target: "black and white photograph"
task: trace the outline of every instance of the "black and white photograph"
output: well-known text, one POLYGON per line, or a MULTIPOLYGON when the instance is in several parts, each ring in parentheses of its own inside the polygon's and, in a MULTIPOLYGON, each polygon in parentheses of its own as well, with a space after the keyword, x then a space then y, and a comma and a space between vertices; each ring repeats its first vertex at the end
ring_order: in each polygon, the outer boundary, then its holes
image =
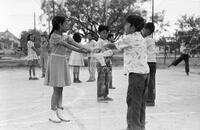
POLYGON ((0 130, 200 130, 200 0, 81 0, 0 0, 0 116, 0 130))

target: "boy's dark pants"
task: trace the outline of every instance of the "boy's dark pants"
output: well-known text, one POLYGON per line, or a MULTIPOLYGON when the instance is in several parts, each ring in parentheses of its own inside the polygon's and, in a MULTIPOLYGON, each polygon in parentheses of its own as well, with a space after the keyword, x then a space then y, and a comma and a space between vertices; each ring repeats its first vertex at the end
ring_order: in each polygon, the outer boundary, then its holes
POLYGON ((155 83, 156 68, 156 62, 148 62, 148 63, 150 70, 149 79, 148 86, 148 90, 146 102, 149 102, 154 103, 156 95, 156 90, 155 86, 156 82, 155 83))
POLYGON ((107 96, 109 93, 109 80, 111 76, 110 69, 111 68, 107 66, 101 67, 103 66, 98 66, 97 69, 98 74, 97 81, 97 97, 103 97, 101 96, 106 97, 107 97, 107 96))
POLYGON ((182 54, 179 58, 174 61, 173 62, 171 65, 177 66, 183 59, 185 63, 185 72, 188 73, 189 73, 189 54, 182 54))
POLYGON ((147 90, 148 78, 148 74, 142 74, 134 73, 130 73, 129 76, 129 81, 127 96, 127 104, 128 108, 127 113, 127 130, 145 130, 145 111, 146 107, 145 102, 147 90))

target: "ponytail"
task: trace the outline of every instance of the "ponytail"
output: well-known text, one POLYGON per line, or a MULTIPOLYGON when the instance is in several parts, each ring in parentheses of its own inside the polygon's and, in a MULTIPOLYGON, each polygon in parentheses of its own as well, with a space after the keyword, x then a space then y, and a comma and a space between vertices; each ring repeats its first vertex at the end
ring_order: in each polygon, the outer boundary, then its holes
POLYGON ((49 40, 54 31, 58 30, 59 28, 60 30, 60 25, 58 24, 63 24, 65 21, 65 17, 61 16, 55 16, 52 20, 52 25, 53 27, 49 35, 49 40))
POLYGON ((49 40, 51 36, 56 29, 53 27, 49 35, 49 40))

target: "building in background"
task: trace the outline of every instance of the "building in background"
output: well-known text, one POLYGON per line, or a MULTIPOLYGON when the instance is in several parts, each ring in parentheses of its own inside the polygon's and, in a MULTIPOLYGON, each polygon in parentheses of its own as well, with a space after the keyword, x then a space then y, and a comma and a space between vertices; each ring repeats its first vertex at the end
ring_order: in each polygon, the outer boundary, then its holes
POLYGON ((4 31, 6 32, 0 32, 0 49, 3 50, 14 50, 12 49, 16 48, 20 46, 20 42, 18 38, 8 30, 4 31))

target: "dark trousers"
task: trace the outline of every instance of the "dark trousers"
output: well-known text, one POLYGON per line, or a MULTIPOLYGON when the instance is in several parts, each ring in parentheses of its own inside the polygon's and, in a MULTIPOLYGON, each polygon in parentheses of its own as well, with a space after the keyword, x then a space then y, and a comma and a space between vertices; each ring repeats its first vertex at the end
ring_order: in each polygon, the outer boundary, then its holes
POLYGON ((144 74, 130 73, 129 76, 129 81, 127 96, 127 104, 128 108, 127 113, 127 130, 144 130, 145 128, 145 114, 146 108, 145 101, 147 92, 148 78, 148 74, 144 74))
POLYGON ((97 77, 97 97, 103 97, 101 96, 106 97, 107 97, 107 96, 109 93, 109 80, 111 76, 110 73, 111 75, 110 71, 110 67, 105 66, 101 67, 99 67, 101 66, 97 67, 98 76, 97 77))
POLYGON ((109 84, 109 88, 112 88, 113 87, 112 82, 112 65, 110 68, 109 74, 110 76, 108 80, 109 84))
POLYGON ((148 90, 147 97, 146 101, 149 102, 154 102, 155 101, 156 93, 156 87, 155 89, 156 82, 154 81, 156 81, 155 77, 156 73, 156 63, 154 62, 148 62, 149 67, 150 69, 149 78, 148 82, 149 80, 148 85, 148 90))
POLYGON ((177 59, 174 61, 173 61, 171 65, 177 66, 180 62, 184 60, 185 64, 185 72, 188 73, 189 73, 189 55, 187 54, 181 54, 181 56, 177 59))

